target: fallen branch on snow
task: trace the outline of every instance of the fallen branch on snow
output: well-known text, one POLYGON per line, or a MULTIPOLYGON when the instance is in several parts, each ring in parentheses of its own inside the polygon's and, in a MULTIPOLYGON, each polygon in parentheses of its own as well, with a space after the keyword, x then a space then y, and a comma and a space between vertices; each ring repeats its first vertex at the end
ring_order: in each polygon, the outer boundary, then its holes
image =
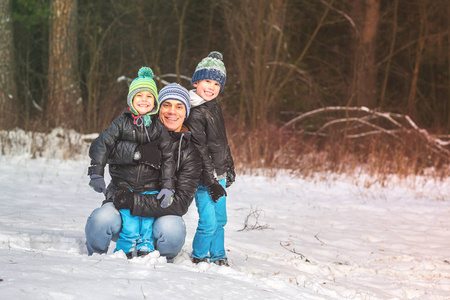
POLYGON ((288 243, 285 245, 284 246, 280 240, 280 244, 282 247, 290 252, 300 256, 300 258, 306 262, 310 263, 312 262, 308 259, 302 254, 296 251, 295 248, 291 249, 288 248, 289 245, 290 247, 290 243, 288 243))
POLYGON ((421 128, 407 115, 388 112, 383 112, 365 107, 349 107, 334 106, 320 108, 300 115, 294 118, 282 126, 279 130, 283 130, 306 119, 317 115, 331 112, 344 113, 344 117, 337 116, 324 124, 314 131, 302 131, 306 134, 321 136, 331 136, 325 130, 334 128, 333 134, 341 132, 348 139, 354 139, 379 134, 386 134, 396 139, 401 139, 410 134, 414 134, 424 141, 426 146, 433 152, 444 156, 450 159, 450 152, 447 148, 450 144, 450 136, 439 136, 430 134, 427 130, 421 128), (355 116, 352 114, 360 114, 355 116))

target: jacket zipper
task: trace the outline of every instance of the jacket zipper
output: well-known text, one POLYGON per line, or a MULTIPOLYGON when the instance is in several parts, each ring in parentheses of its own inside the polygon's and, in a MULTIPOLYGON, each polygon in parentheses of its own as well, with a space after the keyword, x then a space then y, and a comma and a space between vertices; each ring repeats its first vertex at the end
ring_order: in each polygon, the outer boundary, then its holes
MULTIPOLYGON (((139 183, 140 179, 141 170, 142 168, 142 164, 138 164, 138 171, 136 177, 137 175, 136 182, 137 183, 139 183)), ((143 138, 144 134, 143 135, 143 130, 139 130, 141 131, 139 135, 140 137, 140 143, 142 146, 143 142, 143 138)), ((142 156, 142 153, 141 154, 142 156)))

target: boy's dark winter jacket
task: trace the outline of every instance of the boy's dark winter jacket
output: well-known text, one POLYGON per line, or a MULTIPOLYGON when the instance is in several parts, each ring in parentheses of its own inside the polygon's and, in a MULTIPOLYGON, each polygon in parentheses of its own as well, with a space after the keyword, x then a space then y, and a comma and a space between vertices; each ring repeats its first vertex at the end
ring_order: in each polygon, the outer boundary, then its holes
POLYGON ((92 143, 90 147, 89 154, 91 161, 91 165, 88 171, 88 175, 95 174, 104 176, 104 169, 106 164, 109 163, 109 172, 111 176, 113 185, 117 188, 121 187, 130 189, 137 192, 159 190, 163 188, 174 189, 174 179, 175 163, 172 150, 172 139, 167 130, 157 117, 151 116, 152 122, 146 129, 152 142, 156 141, 161 152, 162 159, 161 170, 155 168, 144 164, 137 164, 132 161, 132 155, 125 164, 115 164, 110 160, 113 150, 118 142, 122 141, 135 143, 135 147, 139 144, 144 144, 148 142, 147 136, 143 126, 138 126, 134 123, 132 114, 129 110, 125 110, 125 112, 114 120, 109 128, 103 131, 92 143))
MULTIPOLYGON (((144 194, 134 193, 134 200, 130 211, 132 215, 147 217, 158 217, 166 215, 176 215, 181 216, 186 214, 196 192, 200 178, 202 167, 202 162, 200 154, 196 147, 190 142, 191 132, 169 132, 173 142, 172 150, 177 168, 175 174, 176 182, 174 200, 172 204, 167 208, 161 208, 160 203, 155 194, 144 194)), ((120 142, 116 146, 111 159, 116 164, 126 163, 132 157, 137 145, 136 143, 120 142)), ((109 185, 106 193, 108 201, 113 201, 115 191, 111 185, 109 185)))
POLYGON ((216 181, 215 175, 219 177, 225 177, 227 172, 234 167, 234 163, 231 154, 227 139, 226 130, 221 108, 216 99, 214 99, 192 108, 188 119, 185 123, 191 132, 193 141, 195 145, 201 153, 203 161, 203 170, 201 180, 203 186, 208 187, 216 181))

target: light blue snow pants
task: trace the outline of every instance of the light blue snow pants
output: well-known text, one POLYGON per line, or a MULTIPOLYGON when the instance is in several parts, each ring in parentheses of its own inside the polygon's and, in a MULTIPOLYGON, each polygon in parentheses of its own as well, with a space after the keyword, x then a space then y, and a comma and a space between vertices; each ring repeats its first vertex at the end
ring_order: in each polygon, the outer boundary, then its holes
MULTIPOLYGON (((119 211, 122 217, 122 229, 117 240, 115 252, 121 250, 125 253, 132 253, 135 249, 138 251, 152 252, 155 250, 154 243, 153 233, 153 229, 154 217, 143 217, 131 215, 129 209, 120 209, 119 211)), ((159 191, 150 191, 149 192, 145 192, 142 194, 157 194, 159 191)))
MULTIPOLYGON (((205 258, 210 258, 211 263, 212 262, 226 257, 224 242, 224 227, 227 223, 226 202, 226 196, 221 197, 216 203, 213 202, 209 193, 208 189, 200 184, 195 196, 195 200, 199 216, 198 226, 193 241, 193 250, 191 257, 202 259, 205 258)), ((223 179, 218 182, 225 188, 226 183, 226 179, 223 179)))
POLYGON ((152 232, 153 228, 154 218, 150 217, 146 218, 146 217, 135 216, 131 215, 129 209, 120 209, 119 211, 122 217, 122 229, 117 240, 115 252, 121 250, 125 253, 132 253, 135 249, 138 251, 152 252, 155 250, 154 245, 154 240, 152 232))
MULTIPOLYGON (((96 253, 102 254, 107 253, 111 241, 117 241, 122 227, 122 219, 118 210, 114 207, 113 203, 109 202, 94 210, 88 218, 85 228, 87 250, 89 255, 96 253)), ((180 216, 169 215, 156 218, 153 225, 153 236, 155 240, 155 248, 159 251, 161 255, 171 259, 175 257, 181 250, 185 242, 186 232, 186 227, 183 218, 180 216)))

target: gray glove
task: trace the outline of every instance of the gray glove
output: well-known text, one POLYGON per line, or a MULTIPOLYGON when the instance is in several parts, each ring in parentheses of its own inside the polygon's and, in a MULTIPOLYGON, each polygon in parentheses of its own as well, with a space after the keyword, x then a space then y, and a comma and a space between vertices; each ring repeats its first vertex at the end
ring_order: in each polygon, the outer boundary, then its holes
POLYGON ((103 176, 95 174, 91 174, 93 175, 90 175, 90 180, 89 184, 96 192, 101 193, 105 193, 106 191, 106 185, 103 176))
POLYGON ((157 200, 161 200, 161 204, 159 205, 163 208, 166 208, 170 206, 172 204, 174 196, 174 191, 169 189, 163 188, 159 193, 157 197, 157 200))

